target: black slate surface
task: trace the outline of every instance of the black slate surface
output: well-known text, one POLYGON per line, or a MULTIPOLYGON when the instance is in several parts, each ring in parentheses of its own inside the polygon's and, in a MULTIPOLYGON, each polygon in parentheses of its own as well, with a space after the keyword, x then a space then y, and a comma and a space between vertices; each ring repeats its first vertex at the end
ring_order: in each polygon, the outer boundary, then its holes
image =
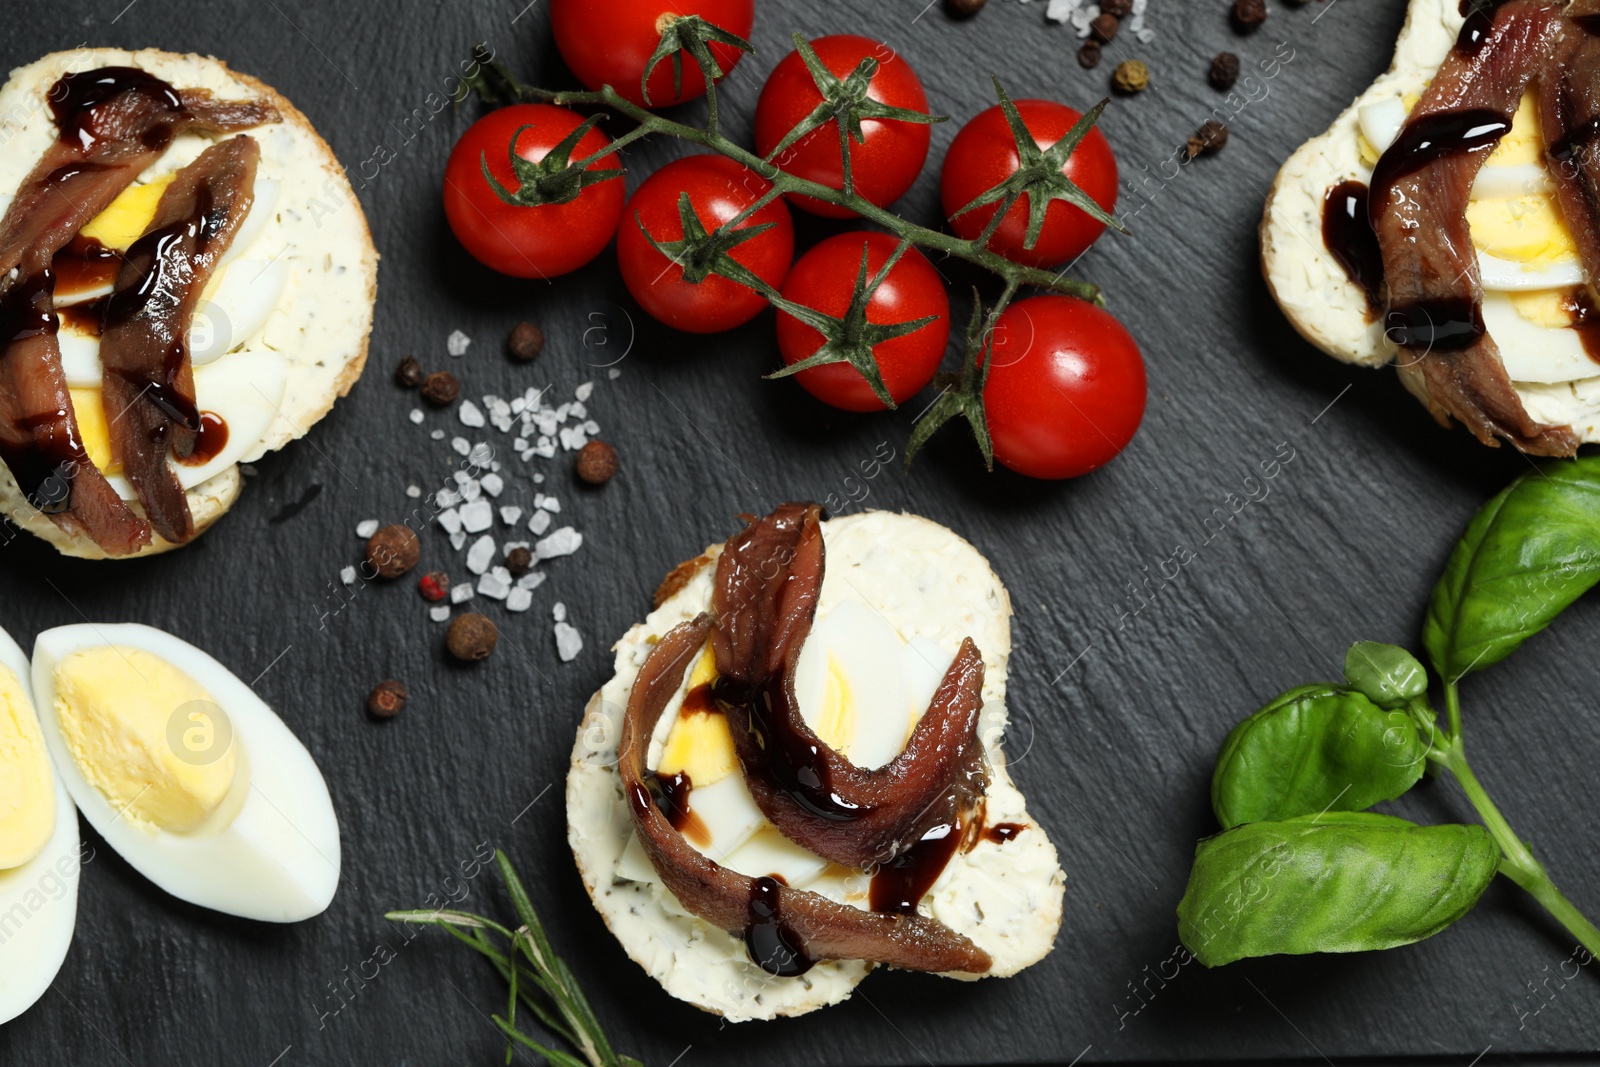
MULTIPOLYGON (((297 0, 12 0, 0 8, 0 60, 8 68, 81 43, 207 51, 274 84, 306 111, 353 170, 386 146, 393 156, 360 194, 384 260, 368 378, 306 440, 263 462, 233 514, 183 554, 111 567, 63 561, 22 537, 0 552, 0 622, 26 646, 40 629, 86 619, 153 623, 203 646, 258 688, 319 758, 342 823, 345 879, 329 913, 288 929, 229 919, 166 898, 90 834, 75 945, 50 994, 0 1034, 0 1063, 454 1064, 498 1062, 501 1046, 485 1014, 503 1004, 501 985, 479 961, 432 932, 410 941, 381 912, 456 893, 473 909, 503 909, 492 875, 451 880, 485 841, 513 853, 618 1046, 652 1064, 882 1064, 1427 1055, 1454 1062, 1596 1049, 1600 1003, 1592 976, 1551 982, 1571 945, 1517 890, 1497 884, 1468 919, 1435 940, 1383 954, 1176 967, 1174 913, 1195 838, 1211 830, 1206 784, 1216 747, 1233 723, 1283 687, 1331 675, 1351 639, 1414 641, 1428 588, 1466 518, 1526 462, 1434 428, 1388 373, 1358 372, 1320 357, 1288 329, 1259 279, 1254 225, 1277 164, 1384 68, 1404 10, 1395 0, 1272 5, 1266 28, 1242 41, 1228 27, 1223 0, 1152 0, 1153 43, 1109 48, 1147 60, 1152 91, 1112 104, 1103 121, 1128 178, 1145 191, 1132 239, 1104 239, 1080 264, 1141 341, 1150 367, 1150 411, 1132 448, 1104 472, 1061 486, 984 473, 954 429, 907 475, 894 466, 869 482, 868 506, 914 510, 951 526, 990 555, 1017 605, 1011 694, 1014 771, 1069 871, 1066 923, 1054 954, 1016 980, 969 985, 901 973, 872 976, 848 1004, 799 1020, 731 1027, 669 999, 623 955, 585 899, 564 841, 562 778, 582 702, 610 673, 606 646, 641 614, 665 569, 729 532, 734 513, 835 492, 881 441, 902 448, 912 412, 851 419, 758 375, 773 365, 770 313, 729 336, 675 337, 633 308, 607 255, 554 285, 505 281, 475 267, 451 240, 437 202, 442 161, 473 113, 444 111, 412 135, 399 127, 481 39, 542 84, 571 84, 548 38, 546 5, 517 1, 315 4, 297 0), (450 666, 411 582, 342 593, 337 571, 358 558, 357 521, 409 511, 404 489, 445 479, 457 457, 405 420, 413 402, 387 376, 406 352, 459 371, 470 395, 598 380, 590 410, 623 455, 623 474, 601 491, 578 490, 562 461, 543 467, 586 545, 552 567, 532 612, 509 623, 500 653, 474 670, 450 666), (1228 150, 1164 181, 1158 165, 1222 100, 1203 80, 1209 57, 1226 46, 1252 59, 1293 56, 1236 117, 1228 150), (1294 457, 1218 535, 1202 526, 1280 448, 1294 457), (413 702, 399 720, 378 725, 361 710, 368 687, 388 675, 408 681, 413 702), (536 367, 511 365, 498 345, 521 317, 542 322, 551 344, 536 367), (588 643, 574 664, 557 662, 549 612, 561 600, 588 643), (1128 596, 1182 544, 1196 557, 1142 606, 1128 596), (445 336, 459 327, 477 341, 459 362, 445 356, 445 336), (634 339, 615 382, 593 367, 618 355, 634 339)), ((1593 699, 1600 620, 1591 597, 1515 657, 1467 686, 1469 736, 1481 776, 1580 907, 1600 911, 1593 699)), ((886 39, 921 71, 934 109, 963 119, 991 103, 987 73, 1002 73, 1013 93, 1093 103, 1110 74, 1079 69, 1070 31, 1043 23, 1044 3, 991 2, 978 19, 956 23, 922 0, 850 4, 761 1, 754 43, 723 96, 730 129, 746 136, 761 77, 787 49, 787 34, 855 31, 886 39)), ((932 161, 901 210, 936 222, 936 166, 959 123, 935 127, 932 161)), ((1434 785, 1393 807, 1417 819, 1467 819, 1463 797, 1434 785)), ((629 152, 630 185, 682 148, 662 142, 629 152)), ((430 535, 428 564, 461 563, 430 535)), ((958 292, 977 275, 947 265, 958 292)))

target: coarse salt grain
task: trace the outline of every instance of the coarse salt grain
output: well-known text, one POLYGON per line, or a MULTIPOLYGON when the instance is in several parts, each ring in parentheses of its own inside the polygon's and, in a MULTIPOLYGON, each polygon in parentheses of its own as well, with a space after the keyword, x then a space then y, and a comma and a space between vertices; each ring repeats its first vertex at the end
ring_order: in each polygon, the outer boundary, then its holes
POLYGON ((344 585, 352 585, 356 582, 357 572, 355 567, 352 565, 341 568, 340 573, 340 578, 344 585))
POLYGON ((576 628, 565 622, 558 622, 553 629, 559 657, 562 662, 570 662, 581 652, 583 645, 582 637, 576 628))
POLYGON ((405 491, 406 497, 413 499, 421 498, 422 490, 417 485, 408 485, 405 491))
POLYGON ((508 526, 515 526, 520 520, 523 510, 521 507, 506 505, 499 507, 499 512, 502 522, 508 526))
POLYGON ((458 329, 452 332, 447 339, 447 352, 453 357, 460 357, 466 352, 471 343, 471 339, 462 331, 458 329))
POLYGON ((462 529, 462 520, 460 515, 455 509, 451 508, 438 513, 437 520, 441 528, 452 535, 462 529))
POLYGON ((466 531, 454 531, 449 536, 449 540, 452 548, 458 551, 465 545, 467 536, 466 531))
POLYGON ((516 587, 520 589, 532 590, 538 587, 545 579, 546 575, 540 571, 531 571, 517 580, 516 587))
POLYGON ((567 616, 567 609, 564 602, 556 602, 552 608, 552 617, 555 622, 562 622, 566 620, 567 616))
POLYGON ((592 394, 594 386, 592 382, 586 381, 577 387, 574 394, 577 401, 582 402, 586 402, 592 394))
POLYGON ((467 552, 466 561, 467 568, 474 574, 481 575, 487 570, 494 556, 496 548, 495 542, 492 536, 485 534, 472 543, 467 552))
POLYGON ((463 456, 467 456, 471 450, 471 444, 466 438, 458 436, 451 439, 451 446, 454 451, 463 456))
POLYGON ((506 597, 506 609, 510 612, 524 612, 532 605, 533 595, 531 590, 519 586, 511 589, 506 597))
POLYGON ((436 429, 430 432, 430 438, 436 441, 443 440, 446 436, 444 429, 436 429))
POLYGON ((450 592, 450 600, 452 604, 459 604, 470 600, 474 595, 474 589, 471 582, 461 582, 452 585, 450 592))
POLYGON ((379 528, 379 521, 375 519, 370 519, 359 522, 355 529, 356 535, 363 540, 370 538, 379 528))
POLYGON ((608 379, 613 380, 620 378, 622 372, 620 368, 613 367, 608 369, 607 373, 608 379))
POLYGON ((435 622, 445 622, 451 617, 451 609, 449 604, 440 604, 430 608, 429 613, 431 619, 435 622))
POLYGON ((412 423, 420 425, 424 422, 425 416, 424 412, 420 409, 412 409, 409 414, 409 418, 412 423))
POLYGON ((479 481, 483 491, 493 497, 498 497, 504 489, 504 481, 497 473, 489 472, 479 481))
POLYGON ((458 410, 458 417, 462 424, 472 428, 482 428, 485 424, 485 417, 483 413, 472 401, 464 399, 460 402, 458 410))
POLYGON ((459 492, 447 487, 439 490, 435 495, 435 503, 442 508, 450 508, 461 502, 462 498, 459 492))
POLYGON ((460 509, 461 527, 469 533, 480 533, 488 529, 493 523, 494 515, 492 506, 485 500, 480 499, 463 505, 460 509))
POLYGON ((549 526, 552 520, 550 513, 541 509, 535 512, 529 521, 528 528, 534 535, 542 535, 549 526))
POLYGON ((500 567, 496 567, 493 571, 480 577, 476 583, 477 591, 484 596, 498 600, 504 600, 513 588, 508 571, 500 567))
POLYGON ((529 542, 525 541, 507 541, 502 546, 502 552, 504 556, 509 557, 511 553, 518 548, 529 548, 529 542))

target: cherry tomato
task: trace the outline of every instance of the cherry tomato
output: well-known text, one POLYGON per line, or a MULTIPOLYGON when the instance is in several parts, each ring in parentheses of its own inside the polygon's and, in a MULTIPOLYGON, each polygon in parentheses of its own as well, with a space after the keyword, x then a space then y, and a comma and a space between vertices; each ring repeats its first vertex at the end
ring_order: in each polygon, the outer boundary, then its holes
POLYGON ((1100 467, 1120 453, 1138 430, 1146 405, 1146 374, 1141 354, 1131 335, 1111 314, 1082 300, 1058 295, 1044 295, 1020 301, 1005 309, 996 324, 984 404, 996 459, 1006 467, 1033 478, 1054 479, 1076 477, 1100 467))
MULTIPOLYGON (((874 293, 866 308, 868 323, 890 325, 936 315, 936 320, 909 334, 877 343, 872 352, 887 390, 897 405, 904 402, 928 384, 940 364, 949 337, 949 302, 938 273, 920 251, 908 248, 874 293)), ((796 262, 781 293, 790 300, 834 317, 843 317, 850 303, 865 246, 869 279, 879 271, 898 245, 898 239, 878 231, 839 234, 816 245, 796 262)), ((807 369, 794 376, 816 398, 843 410, 862 412, 886 409, 861 372, 846 361, 807 369)), ((821 332, 780 310, 777 316, 777 336, 782 360, 791 365, 815 353, 825 341, 821 332)))
MULTIPOLYGON (((570 69, 586 87, 592 90, 608 84, 625 98, 641 106, 662 107, 697 98, 706 92, 699 67, 685 51, 677 53, 682 69, 679 93, 673 92, 673 57, 664 58, 649 77, 649 102, 645 100, 640 84, 647 64, 672 19, 692 14, 742 39, 749 40, 753 23, 754 0, 551 0, 551 22, 557 48, 570 69)), ((707 46, 724 73, 731 71, 744 53, 728 45, 712 41, 707 46)))
MULTIPOLYGON (((569 109, 543 104, 521 104, 497 109, 473 124, 455 145, 446 166, 443 189, 444 208, 451 228, 467 251, 482 264, 502 273, 523 278, 547 278, 569 272, 589 262, 604 248, 618 227, 626 191, 620 178, 590 185, 570 202, 529 206, 506 203, 484 177, 483 160, 503 188, 514 193, 520 185, 507 154, 514 138, 518 156, 535 164, 584 120, 569 109)), ((583 158, 611 143, 606 135, 593 128, 578 141, 570 158, 583 158)), ((614 154, 595 161, 589 170, 618 167, 614 154)))
MULTIPOLYGON (((885 207, 907 192, 924 166, 931 135, 927 124, 898 120, 869 118, 861 121, 864 142, 849 141, 853 189, 873 204, 885 207)), ((886 105, 927 113, 929 108, 922 84, 908 62, 884 44, 861 36, 838 35, 819 38, 810 43, 824 66, 839 78, 847 77, 864 57, 871 56, 880 62, 868 88, 868 97, 886 105)), ((766 157, 823 99, 798 51, 792 51, 771 71, 758 100, 754 125, 758 154, 766 157)), ((830 121, 796 141, 774 162, 790 173, 838 190, 844 185, 837 121, 830 121)), ((808 197, 794 196, 794 205, 814 214, 835 218, 851 218, 857 213, 808 197)))
MULTIPOLYGON (((750 169, 720 155, 693 155, 671 162, 651 175, 631 196, 618 237, 618 258, 624 282, 638 303, 652 316, 677 329, 693 333, 712 333, 731 329, 751 319, 768 305, 766 299, 749 287, 712 273, 696 284, 684 279, 684 268, 654 248, 640 227, 661 243, 679 241, 684 234, 678 207, 681 193, 687 192, 697 217, 708 233, 734 217, 769 190, 769 184, 750 169)), ((731 248, 729 255, 775 289, 782 287, 793 258, 794 234, 790 213, 780 199, 770 202, 738 226, 739 230, 772 222, 772 228, 731 248)))
MULTIPOLYGON (((945 157, 941 173, 941 201, 954 233, 967 240, 977 237, 991 220, 999 204, 985 205, 960 215, 954 213, 1016 172, 1020 166, 1016 141, 999 105, 978 114, 959 131, 945 157)), ((1048 268, 1076 258, 1089 248, 1105 229, 1105 225, 1069 203, 1055 199, 1047 209, 1044 225, 1033 249, 1025 248, 1029 196, 1025 192, 1006 214, 987 247, 1014 262, 1048 268)), ((1109 213, 1114 211, 1118 190, 1118 169, 1110 144, 1097 126, 1076 146, 1062 172, 1109 213)), ((1079 111, 1053 101, 1025 99, 1014 102, 1027 128, 1042 149, 1054 145, 1082 117, 1079 111)))

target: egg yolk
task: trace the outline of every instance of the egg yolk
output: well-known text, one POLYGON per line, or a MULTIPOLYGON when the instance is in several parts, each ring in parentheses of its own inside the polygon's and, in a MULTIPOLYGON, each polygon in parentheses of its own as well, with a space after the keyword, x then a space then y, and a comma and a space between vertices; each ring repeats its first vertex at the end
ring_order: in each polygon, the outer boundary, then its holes
POLYGON ((143 234, 153 219, 161 197, 176 175, 168 175, 143 185, 131 186, 116 197, 111 204, 82 228, 80 235, 97 241, 105 247, 113 249, 126 249, 143 234))
POLYGON ((81 441, 91 463, 105 474, 109 475, 121 473, 122 469, 119 463, 114 462, 101 389, 88 387, 74 387, 69 390, 81 441))
POLYGON ((123 817, 147 830, 194 831, 213 819, 233 792, 239 757, 227 717, 202 686, 176 666, 145 650, 110 645, 78 650, 60 661, 55 670, 55 708, 67 746, 84 776, 123 817))
POLYGON ((53 775, 41 732, 28 696, 20 681, 11 670, 0 666, 0 872, 31 861, 43 850, 54 830, 57 816, 53 775))
MULTIPOLYGON (((687 774, 692 787, 706 787, 739 770, 739 765, 725 717, 717 711, 683 709, 669 734, 656 773, 663 775, 687 774)), ((708 643, 690 673, 686 692, 691 694, 716 680, 715 657, 708 643)))

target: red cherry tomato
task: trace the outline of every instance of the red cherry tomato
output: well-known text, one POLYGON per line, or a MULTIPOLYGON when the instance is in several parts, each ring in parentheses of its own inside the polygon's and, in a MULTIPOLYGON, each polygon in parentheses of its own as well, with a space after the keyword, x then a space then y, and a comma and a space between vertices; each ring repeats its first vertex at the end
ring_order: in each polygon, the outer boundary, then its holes
POLYGON ((1146 404, 1146 373, 1137 344, 1121 323, 1104 310, 1078 299, 1050 294, 1020 301, 1005 309, 996 324, 984 402, 996 460, 1008 468, 1036 479, 1073 478, 1098 468, 1116 456, 1130 441, 1140 425, 1146 404))
MULTIPOLYGON (((867 322, 884 325, 906 322, 932 315, 936 320, 909 334, 878 343, 872 351, 884 383, 897 405, 904 402, 928 384, 939 366, 949 337, 949 302, 938 273, 917 248, 906 251, 874 293, 867 306, 867 322)), ((834 317, 843 316, 849 306, 865 246, 869 279, 879 271, 898 245, 897 238, 878 232, 854 232, 833 236, 810 249, 794 266, 781 292, 790 300, 834 317)), ((885 408, 860 371, 843 362, 803 370, 794 376, 807 391, 827 404, 847 411, 877 411, 885 408)), ((777 316, 777 336, 782 359, 791 365, 815 353, 825 340, 817 330, 780 310, 777 316)))
MULTIPOLYGON (((854 190, 874 205, 887 206, 905 193, 915 181, 927 157, 931 133, 927 124, 891 119, 863 119, 864 142, 849 141, 854 190)), ((928 105, 921 82, 908 62, 884 44, 861 36, 838 35, 819 38, 810 43, 824 66, 839 78, 847 77, 864 57, 871 56, 880 62, 867 90, 870 98, 886 105, 928 113, 928 105)), ((797 50, 791 52, 776 66, 764 85, 756 108, 755 131, 757 152, 765 158, 823 99, 797 50)), ((837 190, 844 185, 837 121, 830 121, 796 141, 774 162, 786 171, 837 190)), ((794 196, 794 205, 814 214, 835 218, 851 218, 857 213, 808 197, 794 196)))
MULTIPOLYGON (((673 92, 673 57, 665 57, 650 75, 648 103, 640 86, 645 68, 670 20, 692 14, 742 39, 749 40, 753 23, 754 0, 552 0, 550 21, 558 50, 573 73, 590 91, 608 84, 625 98, 641 106, 662 107, 697 98, 706 92, 699 67, 689 55, 680 50, 681 72, 680 92, 673 92)), ((744 53, 721 42, 709 42, 708 48, 724 73, 731 71, 744 53)))
MULTIPOLYGON (((999 105, 978 114, 959 131, 945 157, 941 173, 941 201, 954 233, 967 240, 977 237, 991 220, 999 204, 988 204, 959 215, 954 213, 1016 172, 1020 166, 1016 141, 999 105)), ((1105 225, 1066 201, 1054 200, 1048 207, 1043 228, 1033 248, 1024 247, 1028 217, 1028 194, 1024 194, 1007 212, 987 247, 1010 260, 1038 267, 1053 267, 1082 255, 1104 231, 1105 225)), ((1118 190, 1118 169, 1110 144, 1098 127, 1092 128, 1068 158, 1062 172, 1109 213, 1114 211, 1118 190)), ((1054 145, 1082 116, 1078 111, 1053 101, 1024 99, 1015 102, 1026 127, 1042 149, 1054 145)))
MULTIPOLYGON (((679 209, 680 194, 687 192, 697 217, 708 233, 734 217, 769 190, 769 184, 749 169, 720 155, 694 155, 671 162, 651 175, 631 196, 618 237, 618 258, 624 282, 638 303, 652 316, 677 329, 693 333, 712 333, 731 329, 751 319, 768 305, 766 299, 749 287, 712 273, 696 284, 684 280, 684 268, 653 247, 640 226, 662 244, 679 240, 684 236, 679 209)), ((740 224, 739 230, 772 222, 772 228, 732 248, 730 256, 775 289, 782 287, 792 262, 794 241, 792 219, 780 198, 771 202, 740 224)))
MULTIPOLYGON (((604 248, 617 228, 626 195, 621 177, 586 187, 575 199, 565 203, 524 206, 504 202, 483 175, 483 161, 502 187, 514 193, 520 186, 507 153, 514 139, 518 156, 536 164, 584 120, 569 109, 543 104, 521 104, 497 109, 473 124, 455 145, 446 166, 443 189, 444 208, 451 228, 466 250, 482 264, 502 273, 523 278, 548 278, 577 269, 594 258, 604 248)), ((607 136, 592 128, 576 145, 570 158, 579 159, 610 144, 607 136)), ((589 170, 618 167, 614 154, 595 161, 589 170)))

